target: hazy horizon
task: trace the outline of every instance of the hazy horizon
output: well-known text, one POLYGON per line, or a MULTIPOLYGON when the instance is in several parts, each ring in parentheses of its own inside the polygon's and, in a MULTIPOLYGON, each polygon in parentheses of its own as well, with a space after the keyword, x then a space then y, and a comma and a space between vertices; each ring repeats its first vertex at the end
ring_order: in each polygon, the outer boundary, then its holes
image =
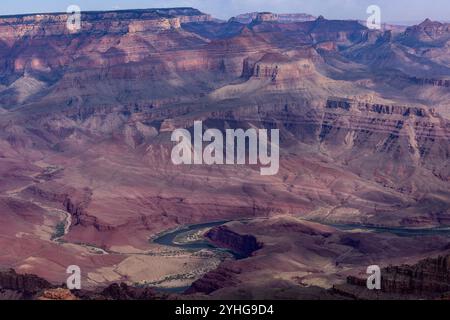
POLYGON ((317 16, 322 14, 325 18, 334 19, 366 19, 368 15, 365 11, 369 5, 375 4, 381 7, 382 15, 382 22, 389 23, 416 23, 427 18, 440 21, 450 21, 449 14, 444 14, 450 11, 450 2, 446 0, 435 0, 432 5, 423 6, 423 0, 395 1, 381 0, 377 1, 369 0, 326 0, 318 2, 313 0, 218 0, 214 1, 204 0, 107 0, 100 1, 84 0, 62 0, 58 1, 50 0, 42 0, 38 2, 27 0, 2 4, 0 8, 0 15, 32 14, 37 13, 65 12, 68 5, 79 5, 83 11, 141 9, 176 7, 193 7, 220 19, 228 19, 242 13, 269 11, 276 13, 305 13, 317 16))

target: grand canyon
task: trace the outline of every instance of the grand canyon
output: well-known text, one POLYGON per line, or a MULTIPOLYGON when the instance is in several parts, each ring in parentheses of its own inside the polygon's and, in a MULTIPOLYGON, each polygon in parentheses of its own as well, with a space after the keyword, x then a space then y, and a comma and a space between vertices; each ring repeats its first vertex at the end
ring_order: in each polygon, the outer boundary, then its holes
POLYGON ((450 299, 450 24, 427 19, 416 25, 386 25, 374 31, 358 20, 333 20, 304 13, 279 15, 268 12, 246 13, 224 21, 193 8, 175 8, 90 12, 81 12, 81 28, 75 32, 67 29, 68 13, 54 13, 0 16, 0 299, 450 299), (205 129, 280 129, 280 171, 274 176, 262 176, 256 165, 174 165, 171 161, 171 133, 178 128, 193 130, 194 121, 202 121, 205 129), (366 288, 366 268, 371 265, 381 266, 382 290, 371 291, 366 288), (68 266, 80 266, 82 289, 69 291, 65 286, 68 266))

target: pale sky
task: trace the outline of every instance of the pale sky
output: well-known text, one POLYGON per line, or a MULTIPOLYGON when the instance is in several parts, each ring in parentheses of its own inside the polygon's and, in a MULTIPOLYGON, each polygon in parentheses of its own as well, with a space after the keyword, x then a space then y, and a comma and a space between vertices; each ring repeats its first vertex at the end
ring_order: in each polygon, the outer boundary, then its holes
POLYGON ((322 15, 327 18, 344 19, 367 19, 366 8, 373 4, 380 6, 383 22, 417 22, 429 17, 433 20, 450 21, 450 0, 14 0, 0 0, 0 15, 24 13, 65 12, 68 5, 79 5, 83 11, 98 10, 107 10, 141 8, 174 7, 188 6, 197 8, 218 18, 227 19, 237 14, 258 11, 269 11, 279 13, 309 13, 317 16, 322 15))

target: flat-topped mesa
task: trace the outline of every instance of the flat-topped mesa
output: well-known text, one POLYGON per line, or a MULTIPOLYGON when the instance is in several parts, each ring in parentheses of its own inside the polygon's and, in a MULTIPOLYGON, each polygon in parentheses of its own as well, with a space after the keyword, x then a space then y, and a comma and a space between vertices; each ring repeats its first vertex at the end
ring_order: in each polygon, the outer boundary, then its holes
POLYGON ((358 103, 358 108, 362 111, 366 111, 380 114, 395 115, 400 115, 406 117, 412 116, 421 117, 430 117, 430 111, 433 112, 433 108, 429 111, 423 108, 417 107, 413 107, 393 105, 374 104, 364 103, 358 103))
POLYGON ((196 9, 189 7, 183 8, 171 8, 153 9, 158 13, 173 16, 179 18, 182 24, 187 23, 191 23, 211 21, 213 19, 211 15, 202 12, 196 9))
POLYGON ((254 20, 254 22, 258 23, 263 22, 274 22, 278 21, 278 15, 273 13, 267 12, 261 12, 260 14, 259 12, 254 20))
POLYGON ((426 78, 422 78, 414 77, 410 80, 414 83, 420 85, 426 85, 438 87, 450 88, 450 79, 442 79, 426 78))
POLYGON ((245 24, 249 24, 254 21, 258 21, 258 16, 261 20, 259 21, 265 21, 264 19, 269 19, 269 21, 276 21, 280 23, 290 23, 310 21, 313 21, 317 18, 309 14, 301 13, 283 13, 279 14, 265 13, 253 12, 251 13, 242 14, 232 18, 232 21, 236 21, 245 24))
POLYGON ((265 79, 269 79, 273 81, 276 81, 279 74, 281 70, 281 66, 290 63, 289 58, 280 54, 267 54, 263 56, 263 58, 258 61, 253 68, 252 73, 252 77, 256 78, 265 79))
POLYGON ((291 14, 278 14, 277 17, 278 22, 283 23, 303 22, 308 21, 313 21, 317 18, 314 16, 309 14, 299 13, 295 13, 291 14))
MULTIPOLYGON (((152 9, 111 11, 99 12, 81 12, 81 29, 76 32, 83 33, 130 33, 179 29, 182 23, 198 22, 211 20, 211 16, 191 8, 171 8, 167 9, 152 9)), ((43 36, 54 36, 71 34, 71 32, 67 27, 67 22, 71 16, 66 13, 52 13, 48 14, 34 14, 10 16, 4 16, 0 17, 0 33, 3 39, 15 39, 26 36, 30 37, 43 36)))
POLYGON ((361 102, 356 100, 336 97, 330 97, 326 103, 326 109, 342 109, 348 111, 356 108, 360 111, 374 113, 389 115, 399 115, 405 117, 413 116, 420 117, 429 117, 434 113, 434 109, 427 110, 424 108, 393 105, 388 105, 382 104, 361 102))
POLYGON ((267 53, 260 59, 256 61, 252 61, 249 59, 244 60, 243 71, 242 75, 244 78, 248 78, 264 80, 270 80, 273 82, 278 82, 298 80, 305 76, 313 74, 315 70, 315 67, 313 62, 315 58, 314 54, 315 52, 313 48, 306 49, 299 55, 293 58, 291 58, 285 55, 277 53, 267 53))

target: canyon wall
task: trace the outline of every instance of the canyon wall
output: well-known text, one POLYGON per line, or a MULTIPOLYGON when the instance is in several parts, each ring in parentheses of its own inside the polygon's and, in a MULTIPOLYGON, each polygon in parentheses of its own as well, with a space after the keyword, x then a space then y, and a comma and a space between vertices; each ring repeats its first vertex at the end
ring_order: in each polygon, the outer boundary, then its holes
POLYGON ((205 236, 220 247, 228 248, 234 252, 238 253, 244 257, 247 257, 251 255, 256 251, 262 248, 263 244, 259 242, 254 236, 250 235, 241 235, 231 230, 225 226, 221 226, 212 229, 207 232, 205 236))
MULTIPOLYGON (((121 34, 143 32, 154 32, 173 29, 180 29, 182 23, 203 22, 211 20, 210 16, 202 13, 197 10, 189 8, 182 8, 178 9, 158 9, 136 10, 128 10, 104 12, 81 12, 81 29, 75 32, 100 35, 105 33, 114 34, 121 34)), ((73 33, 67 27, 67 21, 70 21, 71 15, 63 13, 58 14, 41 14, 14 16, 6 16, 0 17, 0 31, 2 38, 8 41, 13 41, 23 37, 40 37, 69 35, 73 33)))
POLYGON ((450 256, 440 256, 435 258, 429 258, 421 261, 414 265, 390 266, 382 269, 381 274, 381 291, 373 290, 368 290, 366 286, 366 278, 362 278, 358 276, 348 276, 346 284, 340 285, 335 285, 333 290, 338 293, 356 299, 383 299, 396 297, 413 298, 448 298, 450 294, 450 256))

